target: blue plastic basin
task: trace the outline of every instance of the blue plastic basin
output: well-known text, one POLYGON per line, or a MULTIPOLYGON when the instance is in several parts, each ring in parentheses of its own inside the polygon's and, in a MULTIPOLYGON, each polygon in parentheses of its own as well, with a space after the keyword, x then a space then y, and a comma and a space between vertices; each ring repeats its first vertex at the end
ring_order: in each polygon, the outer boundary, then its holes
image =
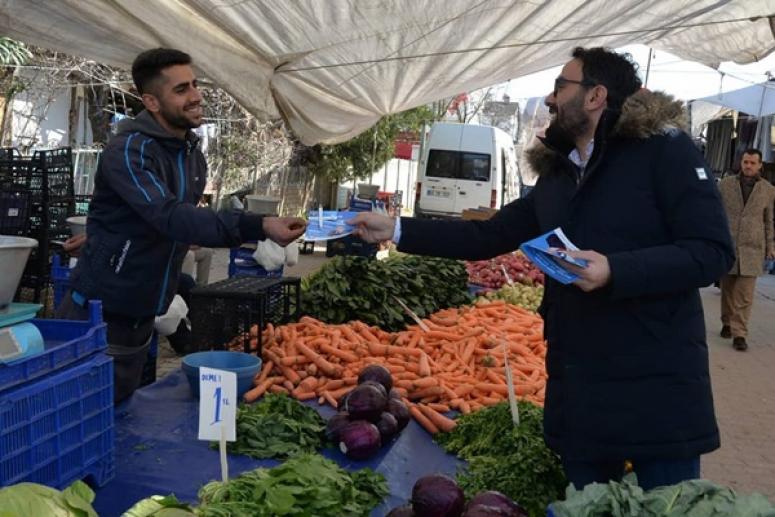
POLYGON ((199 366, 233 372, 237 374, 237 394, 239 398, 252 387, 253 379, 260 370, 262 362, 260 358, 254 355, 240 352, 224 351, 205 351, 187 355, 183 358, 181 366, 188 379, 194 397, 199 398, 199 366))

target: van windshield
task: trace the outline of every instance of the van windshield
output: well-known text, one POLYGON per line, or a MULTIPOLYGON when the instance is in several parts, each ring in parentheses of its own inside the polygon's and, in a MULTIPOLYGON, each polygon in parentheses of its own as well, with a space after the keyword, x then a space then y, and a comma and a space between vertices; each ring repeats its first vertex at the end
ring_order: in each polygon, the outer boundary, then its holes
POLYGON ((429 152, 428 164, 426 170, 426 176, 431 177, 468 180, 475 181, 489 181, 491 168, 490 165, 490 155, 486 154, 432 149, 429 152))

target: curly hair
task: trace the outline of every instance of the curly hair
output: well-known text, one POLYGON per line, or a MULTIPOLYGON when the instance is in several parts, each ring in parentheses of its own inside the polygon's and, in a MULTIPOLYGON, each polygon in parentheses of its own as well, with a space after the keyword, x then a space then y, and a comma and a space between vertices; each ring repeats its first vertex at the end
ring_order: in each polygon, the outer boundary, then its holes
POLYGON ((641 81, 637 74, 638 66, 633 60, 629 53, 620 54, 604 47, 594 47, 590 48, 576 47, 572 53, 572 57, 582 62, 583 79, 606 87, 608 94, 608 108, 614 110, 620 110, 626 98, 638 91, 642 85, 641 81))

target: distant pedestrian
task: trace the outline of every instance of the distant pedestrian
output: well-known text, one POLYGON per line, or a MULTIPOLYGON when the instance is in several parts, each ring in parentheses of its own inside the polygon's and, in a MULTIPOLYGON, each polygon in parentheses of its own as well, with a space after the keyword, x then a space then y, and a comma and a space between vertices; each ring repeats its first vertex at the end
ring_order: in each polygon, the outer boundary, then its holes
POLYGON ((720 285, 722 294, 721 305, 721 318, 722 322, 721 337, 733 339, 733 346, 736 350, 744 351, 748 348, 747 337, 747 326, 753 302, 756 278, 763 273, 765 261, 775 259, 775 246, 773 242, 773 201, 775 197, 775 188, 768 181, 761 177, 762 163, 762 153, 756 149, 748 149, 742 156, 740 174, 732 176, 728 176, 720 181, 719 188, 734 242, 737 259, 729 272, 721 278, 720 285))

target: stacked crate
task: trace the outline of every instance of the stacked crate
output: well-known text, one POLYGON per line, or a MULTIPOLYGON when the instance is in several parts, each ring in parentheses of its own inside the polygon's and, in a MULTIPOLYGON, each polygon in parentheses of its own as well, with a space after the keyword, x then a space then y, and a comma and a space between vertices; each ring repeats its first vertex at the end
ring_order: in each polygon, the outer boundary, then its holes
POLYGON ((76 480, 85 480, 100 487, 115 476, 113 388, 113 360, 103 353, 107 346, 105 325, 102 321, 100 302, 91 302, 89 321, 45 320, 31 320, 43 336, 46 345, 44 353, 5 364, 0 364, 0 487, 23 482, 34 482, 62 489, 76 480))
POLYGON ((62 148, 35 152, 32 157, 21 156, 14 148, 0 150, 0 214, 0 234, 25 236, 38 240, 38 247, 31 252, 20 286, 33 289, 33 300, 39 303, 43 289, 49 284, 50 259, 53 250, 52 241, 64 241, 70 236, 67 219, 75 213, 74 181, 71 148, 62 148))

